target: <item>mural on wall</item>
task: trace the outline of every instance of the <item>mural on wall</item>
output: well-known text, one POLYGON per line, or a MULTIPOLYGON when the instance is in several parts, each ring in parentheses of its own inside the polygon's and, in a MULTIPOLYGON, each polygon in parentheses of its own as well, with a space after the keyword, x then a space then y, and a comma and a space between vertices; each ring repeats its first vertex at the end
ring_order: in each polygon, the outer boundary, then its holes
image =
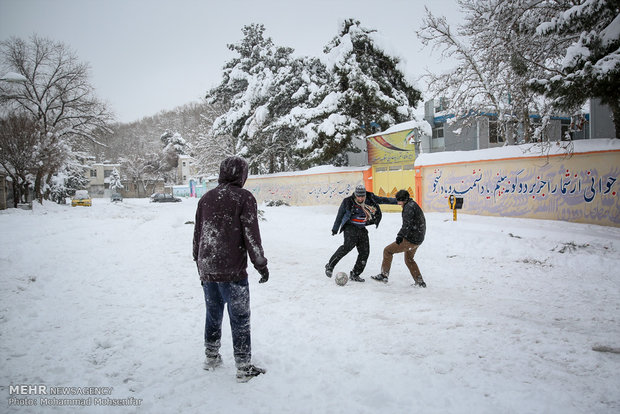
POLYGON ((279 177, 257 178, 249 178, 244 187, 251 191, 259 203, 271 200, 281 200, 293 205, 340 204, 343 198, 352 194, 356 185, 363 183, 363 171, 351 173, 340 173, 336 172, 328 174, 302 175, 279 177))
POLYGON ((620 165, 609 159, 605 162, 599 157, 594 156, 574 157, 570 159, 556 160, 546 163, 540 160, 513 160, 475 164, 465 164, 426 168, 424 174, 425 193, 424 198, 424 209, 431 211, 439 211, 446 210, 448 197, 453 194, 464 198, 463 211, 478 214, 517 216, 587 222, 598 222, 605 224, 620 225, 620 183, 616 183, 620 172, 620 165))
POLYGON ((368 160, 369 164, 390 164, 411 161, 412 163, 415 159, 415 136, 414 138, 415 130, 406 130, 404 131, 383 135, 372 136, 367 138, 368 160))

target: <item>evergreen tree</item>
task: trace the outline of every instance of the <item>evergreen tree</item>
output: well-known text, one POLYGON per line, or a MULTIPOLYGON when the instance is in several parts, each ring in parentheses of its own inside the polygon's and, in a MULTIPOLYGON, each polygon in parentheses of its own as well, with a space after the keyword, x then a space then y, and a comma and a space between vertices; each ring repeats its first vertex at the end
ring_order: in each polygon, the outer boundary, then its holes
POLYGON ((238 44, 228 46, 240 55, 225 65, 222 84, 207 93, 208 101, 230 106, 228 112, 213 123, 214 136, 230 134, 243 142, 240 154, 248 158, 253 172, 273 172, 311 166, 322 163, 347 164, 346 151, 353 150, 352 139, 361 138, 397 123, 414 119, 413 110, 422 95, 406 81, 398 66, 400 61, 383 50, 376 31, 362 28, 356 20, 346 20, 338 37, 327 45, 323 59, 305 57, 292 58, 293 49, 274 46, 270 38, 264 38, 264 25, 254 25, 243 27, 244 39, 238 44))
POLYGON ((389 54, 383 47, 382 39, 376 31, 362 27, 359 21, 347 18, 342 24, 339 34, 325 46, 323 59, 327 65, 328 77, 326 84, 320 86, 309 101, 305 112, 300 118, 306 118, 306 124, 302 128, 311 142, 306 148, 308 162, 316 164, 329 163, 336 165, 347 165, 346 151, 356 150, 351 141, 383 130, 394 124, 414 119, 413 110, 421 99, 421 93, 406 80, 400 68, 400 59, 389 54))
POLYGON ((209 91, 206 97, 209 103, 218 103, 229 107, 228 112, 217 119, 212 126, 215 136, 231 135, 241 140, 242 147, 239 155, 246 157, 253 172, 275 172, 274 162, 265 161, 264 153, 268 150, 271 157, 275 155, 273 149, 286 147, 281 142, 282 135, 264 131, 267 126, 281 114, 275 112, 286 106, 273 100, 281 90, 279 83, 286 79, 291 67, 293 49, 275 46, 270 38, 264 36, 264 25, 253 24, 242 28, 244 37, 240 43, 228 45, 229 49, 237 53, 238 57, 234 58, 224 66, 223 79, 219 86, 209 91))
POLYGON ((549 70, 546 77, 534 79, 532 83, 534 89, 554 99, 555 106, 567 110, 573 110, 579 107, 589 98, 600 98, 602 103, 609 105, 613 113, 616 134, 616 138, 620 138, 620 59, 620 2, 616 0, 581 0, 578 5, 573 5, 557 13, 555 17, 539 25, 536 31, 549 42, 568 37, 577 39, 566 49, 564 57, 557 70, 549 70))
POLYGON ((121 181, 121 177, 117 169, 113 168, 109 178, 109 186, 112 191, 115 192, 123 188, 124 187, 121 181))

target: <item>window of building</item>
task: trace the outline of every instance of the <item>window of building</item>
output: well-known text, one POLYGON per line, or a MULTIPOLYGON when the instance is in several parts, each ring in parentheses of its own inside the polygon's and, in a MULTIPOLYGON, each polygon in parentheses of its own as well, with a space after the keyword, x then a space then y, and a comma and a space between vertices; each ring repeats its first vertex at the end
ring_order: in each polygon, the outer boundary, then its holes
POLYGON ((432 130, 432 138, 443 138, 444 136, 444 124, 442 123, 435 123, 435 124, 432 130))
POLYGON ((104 170, 104 178, 107 178, 111 176, 112 170, 104 170))
POLYGON ((91 169, 90 172, 90 177, 97 177, 97 170, 93 169, 91 169))
POLYGON ((489 119, 489 143, 500 143, 504 142, 504 138, 501 133, 498 121, 496 116, 490 116, 489 119))
POLYGON ((571 120, 569 119, 561 119, 561 140, 572 140, 574 136, 574 134, 572 130, 571 129, 571 120))

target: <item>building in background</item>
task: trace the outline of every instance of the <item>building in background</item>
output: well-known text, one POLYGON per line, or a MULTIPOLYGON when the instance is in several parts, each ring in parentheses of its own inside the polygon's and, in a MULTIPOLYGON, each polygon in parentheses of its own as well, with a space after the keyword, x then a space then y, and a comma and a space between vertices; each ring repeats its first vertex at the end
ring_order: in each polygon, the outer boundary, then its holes
MULTIPOLYGON (((425 119, 433 129, 431 135, 424 140, 421 147, 423 153, 447 151, 465 151, 500 147, 509 144, 513 144, 523 136, 523 131, 519 128, 502 133, 498 127, 497 114, 490 112, 481 114, 474 119, 462 120, 456 120, 454 115, 446 110, 446 100, 430 100, 425 103, 425 119)), ((592 99, 586 107, 587 112, 572 116, 566 115, 560 115, 551 117, 544 132, 550 141, 557 141, 564 140, 567 132, 572 140, 596 138, 615 138, 615 130, 610 108, 601 104, 600 100, 592 99)), ((538 115, 532 114, 530 118, 531 127, 535 128, 542 125, 542 118, 538 115)))
POLYGON ((190 180, 196 173, 196 169, 194 165, 194 160, 191 156, 182 154, 178 158, 178 163, 176 171, 176 176, 175 185, 188 185, 190 180))
POLYGON ((88 176, 90 180, 88 189, 90 196, 95 198, 110 197, 111 193, 109 179, 114 169, 120 172, 120 164, 115 164, 93 163, 89 169, 88 176))

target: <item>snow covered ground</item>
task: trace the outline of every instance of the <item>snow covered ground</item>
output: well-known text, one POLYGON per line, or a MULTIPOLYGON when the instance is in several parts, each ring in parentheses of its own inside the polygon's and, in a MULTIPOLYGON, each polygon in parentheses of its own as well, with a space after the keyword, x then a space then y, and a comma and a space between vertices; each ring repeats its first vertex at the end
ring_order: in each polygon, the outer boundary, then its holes
MULTIPOLYGON (((265 252, 270 261, 271 281, 259 286, 257 273, 251 270, 252 320, 254 362, 269 371, 246 384, 236 384, 229 323, 225 317, 222 350, 225 365, 215 372, 202 371, 204 310, 202 291, 190 252, 196 199, 170 204, 149 204, 147 200, 128 199, 118 204, 95 198, 92 209, 45 204, 30 212, 12 209, 0 212, 0 388, 3 412, 190 413, 434 413, 620 413, 620 354, 602 351, 620 347, 620 229, 562 222, 460 215, 454 223, 449 212, 427 214, 427 239, 418 252, 418 262, 429 288, 414 288, 400 255, 396 255, 389 284, 383 285, 368 278, 379 271, 382 248, 393 240, 400 224, 400 214, 385 214, 379 229, 370 228, 371 254, 363 284, 350 282, 341 288, 323 274, 324 264, 343 239, 330 233, 337 206, 301 207, 264 207, 266 221, 261 223, 265 252), (11 395, 10 384, 45 385, 48 395, 11 395), (59 387, 105 387, 86 390, 87 395, 49 395, 50 388, 59 387), (58 400, 92 398, 86 407, 62 407, 58 400), (9 406, 9 398, 35 400, 37 407, 9 406), (99 405, 132 397, 141 404, 130 406, 99 405), (40 407, 44 399, 57 403, 40 407)), ((349 272, 356 257, 352 251, 335 270, 349 272)))

